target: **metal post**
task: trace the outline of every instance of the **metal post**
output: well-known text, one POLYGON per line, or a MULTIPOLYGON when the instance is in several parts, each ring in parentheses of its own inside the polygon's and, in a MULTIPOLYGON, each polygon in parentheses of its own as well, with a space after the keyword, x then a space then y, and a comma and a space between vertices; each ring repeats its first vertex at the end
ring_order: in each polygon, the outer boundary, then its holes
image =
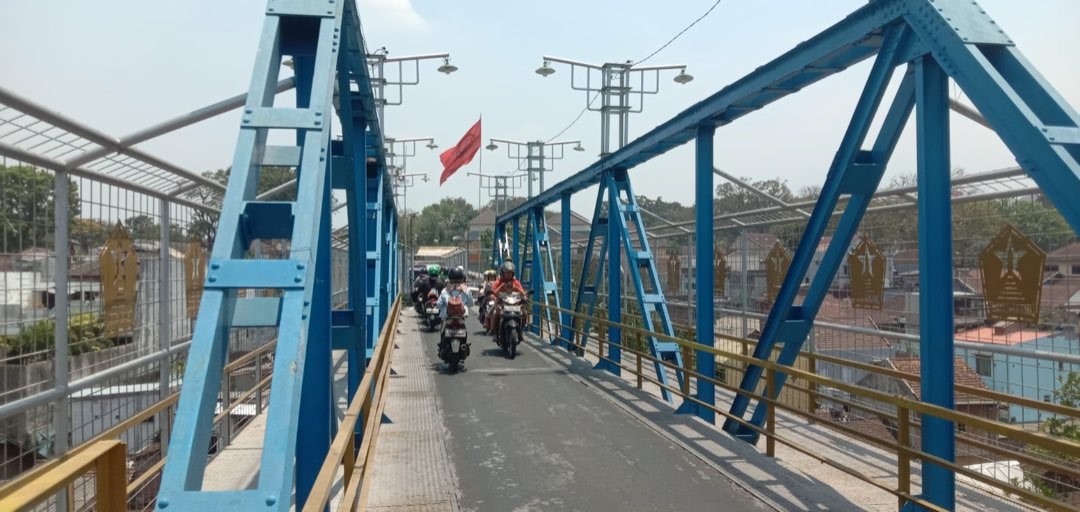
MULTIPOLYGON (((904 448, 910 448, 910 428, 909 423, 910 415, 908 410, 903 407, 897 407, 897 443, 900 448, 897 452, 898 476, 898 492, 906 494, 910 494, 910 477, 911 471, 910 460, 910 456, 904 448)), ((902 510, 907 501, 904 497, 899 497, 898 510, 902 510)))
MULTIPOLYGON (((917 106, 919 265, 919 275, 921 388, 923 401, 954 410, 953 317, 952 225, 951 220, 948 78, 932 56, 925 56, 915 61, 917 106)), ((931 415, 922 415, 922 447, 925 452, 950 462, 955 460, 954 423, 931 415)), ((955 508, 955 475, 947 468, 925 461, 922 466, 923 494, 928 501, 948 510, 955 508)))
MULTIPOLYGON (((766 429, 767 433, 766 440, 766 453, 768 457, 775 457, 775 407, 773 403, 759 402, 759 406, 767 406, 766 429)), ((767 396, 771 399, 778 400, 776 393, 776 370, 771 368, 767 370, 766 378, 767 380, 767 396)))
MULTIPOLYGON (((712 348, 714 340, 713 334, 715 311, 711 305, 714 268, 712 264, 714 235, 713 228, 712 209, 714 189, 713 185, 714 127, 710 125, 698 127, 696 141, 696 178, 695 182, 696 198, 696 213, 695 246, 696 273, 695 286, 696 303, 701 307, 696 308, 696 342, 712 348)), ((696 354, 696 370, 701 375, 712 378, 715 374, 715 357, 709 352, 698 350, 696 354)), ((715 404, 715 391, 713 382, 697 378, 697 396, 700 401, 711 406, 715 404)), ((716 420, 713 409, 693 403, 690 408, 700 417, 711 424, 716 420)))
POLYGON ((614 184, 614 177, 609 176, 606 182, 609 188, 608 217, 608 257, 609 261, 608 284, 609 321, 613 324, 608 327, 608 352, 610 361, 605 365, 603 361, 599 367, 605 369, 617 376, 621 374, 621 330, 618 326, 622 321, 621 309, 622 301, 621 284, 622 276, 620 260, 622 251, 620 227, 617 216, 621 215, 618 204, 618 191, 614 184))
MULTIPOLYGON (((163 351, 170 351, 172 338, 171 329, 172 318, 171 281, 171 226, 170 203, 164 200, 160 200, 160 244, 158 285, 159 289, 159 319, 158 337, 159 341, 159 348, 163 351)), ((170 393, 171 371, 172 357, 166 357, 159 365, 159 400, 165 399, 170 393)), ((160 444, 163 455, 167 453, 167 441, 169 437, 168 423, 171 418, 166 410, 156 416, 161 440, 160 444)))
MULTIPOLYGON (((748 284, 748 262, 749 258, 748 243, 748 233, 745 227, 740 232, 741 274, 740 278, 741 282, 741 310, 742 338, 746 339, 749 335, 748 322, 749 293, 748 284)), ((744 350, 746 346, 744 343, 744 350)))
POLYGON ((521 264, 521 236, 519 219, 516 218, 512 220, 512 245, 511 249, 512 259, 519 275, 522 271, 521 264))
MULTIPOLYGON (((55 172, 54 177, 54 252, 55 256, 54 273, 54 326, 54 385, 58 398, 53 408, 54 447, 54 455, 58 457, 69 451, 70 422, 70 399, 67 391, 69 379, 69 347, 68 330, 69 304, 68 306, 70 253, 69 230, 70 225, 69 212, 69 176, 67 172, 55 172)), ((69 492, 66 488, 58 493, 56 502, 58 510, 65 512, 69 501, 69 492)))
MULTIPOLYGON (((571 194, 564 194, 561 199, 562 215, 561 221, 562 237, 561 247, 562 285, 560 289, 561 297, 561 306, 566 310, 572 308, 571 301, 572 266, 571 255, 571 194)), ((561 337, 564 342, 563 345, 569 348, 572 337, 571 326, 571 317, 569 311, 564 311, 561 315, 562 319, 562 330, 561 337)))

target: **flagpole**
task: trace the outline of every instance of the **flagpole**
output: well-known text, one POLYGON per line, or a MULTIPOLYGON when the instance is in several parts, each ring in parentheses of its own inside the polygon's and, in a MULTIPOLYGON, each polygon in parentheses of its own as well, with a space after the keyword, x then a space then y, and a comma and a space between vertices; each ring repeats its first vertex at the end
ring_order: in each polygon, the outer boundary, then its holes
POLYGON ((480 116, 481 126, 481 148, 479 151, 480 155, 478 165, 479 165, 478 188, 478 198, 477 211, 479 212, 483 209, 482 200, 482 181, 483 177, 482 160, 483 151, 482 140, 482 112, 480 116))

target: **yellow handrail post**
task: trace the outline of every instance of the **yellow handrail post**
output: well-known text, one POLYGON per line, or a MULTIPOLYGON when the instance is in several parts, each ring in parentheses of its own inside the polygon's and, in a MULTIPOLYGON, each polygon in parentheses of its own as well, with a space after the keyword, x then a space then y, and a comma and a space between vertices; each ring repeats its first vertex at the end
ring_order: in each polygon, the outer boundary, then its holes
MULTIPOLYGON (((767 432, 766 441, 766 453, 768 457, 775 457, 775 409, 774 404, 762 401, 759 406, 767 407, 767 413, 766 428, 767 432)), ((771 399, 775 399, 776 382, 775 377, 776 371, 770 367, 767 371, 767 397, 771 399)))
POLYGON ((104 455, 96 460, 95 465, 96 495, 97 509, 104 511, 122 511, 127 509, 127 480, 126 449, 124 443, 119 443, 106 451, 104 455))
MULTIPOLYGON (((898 475, 898 492, 902 494, 910 494, 910 455, 905 449, 910 447, 910 416, 909 412, 904 406, 897 405, 897 443, 900 448, 897 453, 898 475)), ((898 498, 898 506, 901 510, 907 501, 903 496, 898 498)))
POLYGON ((635 352, 636 360, 636 385, 637 389, 641 390, 643 386, 642 365, 642 360, 640 352, 635 352))

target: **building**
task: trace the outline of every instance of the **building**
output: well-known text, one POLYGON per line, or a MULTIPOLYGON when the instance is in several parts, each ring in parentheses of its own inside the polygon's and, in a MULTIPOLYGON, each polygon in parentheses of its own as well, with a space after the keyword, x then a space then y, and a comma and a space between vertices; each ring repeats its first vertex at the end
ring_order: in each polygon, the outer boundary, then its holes
POLYGON ((414 265, 424 265, 437 264, 444 268, 452 268, 460 265, 465 267, 466 263, 466 253, 465 249, 461 247, 445 246, 423 246, 418 248, 414 256, 414 265))
MULTIPOLYGON (((726 277, 729 283, 741 283, 742 275, 746 272, 747 284, 746 294, 750 304, 756 299, 764 297, 767 290, 767 282, 765 261, 770 251, 779 240, 773 233, 749 233, 743 232, 730 243, 726 251, 726 257, 728 272, 726 277)), ((743 287, 739 286, 726 286, 726 295, 735 303, 743 303, 743 287)))
POLYGON ((1045 271, 1050 274, 1059 273, 1063 276, 1076 276, 1080 277, 1080 242, 1073 242, 1046 254, 1045 271))
MULTIPOLYGON (((921 387, 918 379, 921 375, 921 363, 919 358, 899 356, 879 362, 877 366, 911 375, 912 379, 900 378, 880 373, 869 373, 859 381, 858 385, 895 396, 921 401, 921 387)), ((971 439, 981 442, 996 441, 997 436, 993 433, 969 427, 960 422, 956 426, 957 448, 957 462, 961 465, 995 460, 999 458, 995 453, 984 450, 975 445, 964 443, 964 439, 971 439)), ((958 391, 954 394, 955 411, 995 421, 999 418, 999 404, 993 400, 958 391)), ((962 358, 958 357, 954 359, 954 371, 955 385, 984 390, 988 390, 979 376, 962 358)), ((881 418, 891 431, 895 429, 892 418, 896 416, 896 407, 868 398, 853 398, 873 409, 882 411, 881 418)), ((913 414, 914 423, 919 421, 917 412, 913 414)), ((920 447, 917 435, 913 447, 920 447)), ((861 416, 872 416, 872 414, 862 411, 861 416)))
MULTIPOLYGON (((480 268, 482 262, 489 261, 491 247, 483 243, 484 233, 489 232, 493 237, 496 218, 495 210, 491 208, 485 208, 469 222, 466 239, 470 269, 480 268)), ((573 257, 579 257, 584 251, 584 244, 588 239, 591 228, 591 221, 576 212, 571 211, 571 240, 573 244, 572 251, 573 257)), ((561 241, 561 211, 545 211, 546 222, 553 245, 557 246, 561 241)), ((521 228, 523 238, 526 226, 522 223, 521 228)))
MULTIPOLYGON (((1060 380, 1074 372, 1080 372, 1080 365, 1053 360, 1052 354, 1080 356, 1080 341, 1075 328, 1060 330, 1045 330, 1010 322, 1004 322, 995 325, 966 330, 955 335, 956 340, 987 345, 988 349, 998 346, 1005 346, 1025 352, 1030 352, 1032 356, 1011 355, 973 348, 959 347, 954 351, 970 365, 988 388, 996 391, 1039 401, 1049 402, 1053 400, 1053 393, 1060 384, 1060 380), (1043 353, 1037 356, 1036 351, 1043 353)), ((1002 420, 1014 423, 1041 423, 1045 418, 1041 411, 1017 405, 1010 405, 1002 414, 1002 420)))

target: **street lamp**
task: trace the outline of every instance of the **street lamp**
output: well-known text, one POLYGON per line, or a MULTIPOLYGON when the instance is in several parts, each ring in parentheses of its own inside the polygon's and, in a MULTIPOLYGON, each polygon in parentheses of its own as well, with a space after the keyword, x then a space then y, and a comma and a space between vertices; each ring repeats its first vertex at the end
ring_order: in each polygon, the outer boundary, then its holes
POLYGON ((545 161, 562 159, 564 155, 563 149, 565 145, 575 144, 574 151, 585 151, 579 140, 572 141, 552 142, 535 141, 531 142, 521 142, 492 138, 486 149, 493 151, 499 147, 494 142, 500 142, 508 145, 508 157, 520 161, 524 160, 527 164, 525 171, 529 175, 528 186, 528 197, 533 198, 532 179, 532 174, 536 172, 539 176, 539 183, 540 193, 544 192, 544 173, 552 170, 545 167, 545 161), (558 151, 548 152, 548 146, 558 151), (510 149, 517 149, 513 154, 510 149), (524 154, 522 148, 526 149, 524 154))
POLYGON ((545 77, 555 73, 555 69, 550 66, 550 62, 544 59, 543 65, 535 70, 535 73, 543 77, 545 77))
POLYGON ((437 71, 449 75, 459 69, 450 63, 450 57, 449 53, 432 54, 398 57, 389 57, 389 52, 384 46, 366 55, 368 65, 370 69, 372 89, 374 94, 380 127, 385 133, 385 122, 384 111, 386 105, 401 105, 403 101, 403 90, 406 85, 418 85, 420 71, 419 62, 423 60, 443 59, 443 64, 438 67, 437 71), (397 70, 396 77, 392 80, 387 78, 385 70, 387 64, 397 64, 397 70), (387 86, 397 86, 397 98, 391 101, 387 99, 385 90, 387 86), (407 79, 405 72, 405 63, 413 63, 414 69, 411 78, 407 79))
POLYGON ((468 172, 467 175, 479 177, 481 188, 487 188, 489 192, 489 197, 493 198, 495 203, 495 211, 497 216, 506 210, 507 202, 512 192, 517 190, 520 186, 520 181, 526 176, 522 174, 493 175, 478 173, 468 172))
POLYGON ((451 64, 449 56, 444 58, 444 64, 438 67, 437 71, 448 75, 458 70, 456 66, 451 64))
POLYGON ((543 65, 534 71, 544 78, 556 72, 549 64, 555 62, 569 65, 571 72, 570 79, 572 89, 586 91, 587 109, 601 113, 601 158, 610 153, 612 119, 617 122, 617 149, 628 143, 628 117, 630 113, 642 112, 645 94, 658 94, 660 72, 668 70, 680 70, 672 81, 683 86, 693 80, 693 76, 685 72, 686 65, 636 66, 633 62, 594 64, 548 56, 543 56, 543 65), (601 105, 594 108, 593 103, 597 96, 601 97, 601 105), (578 78, 583 71, 584 78, 578 78), (646 84, 646 74, 650 79, 646 84))

